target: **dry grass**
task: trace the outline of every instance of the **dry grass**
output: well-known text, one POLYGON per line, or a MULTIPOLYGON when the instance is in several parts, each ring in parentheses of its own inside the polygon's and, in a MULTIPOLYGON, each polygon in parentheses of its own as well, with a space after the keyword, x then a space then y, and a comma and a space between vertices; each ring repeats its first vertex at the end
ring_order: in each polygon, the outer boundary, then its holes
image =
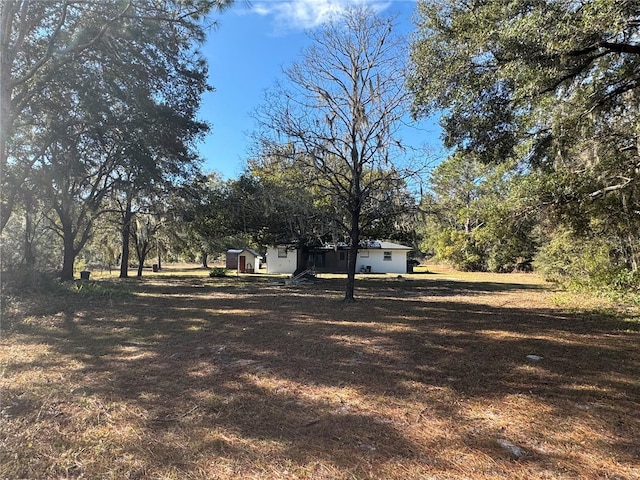
POLYGON ((359 303, 341 303, 343 280, 326 275, 313 285, 273 286, 269 277, 210 279, 200 269, 173 276, 166 272, 124 282, 110 279, 106 295, 86 291, 15 297, 6 309, 0 351, 2 418, 0 429, 0 478, 209 479, 487 479, 640 478, 640 325, 634 315, 606 313, 592 305, 553 301, 558 297, 533 275, 465 275, 447 271, 402 276, 366 276, 358 282, 359 303), (543 357, 539 362, 526 358, 530 353, 543 357))

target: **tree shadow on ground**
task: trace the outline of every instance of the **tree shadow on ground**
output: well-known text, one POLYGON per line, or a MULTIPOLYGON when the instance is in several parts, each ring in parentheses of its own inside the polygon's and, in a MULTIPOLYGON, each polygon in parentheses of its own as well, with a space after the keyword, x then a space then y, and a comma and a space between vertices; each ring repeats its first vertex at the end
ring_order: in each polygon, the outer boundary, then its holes
MULTIPOLYGON (((543 287, 531 285, 433 280, 406 281, 363 280, 359 284, 360 301, 354 304, 341 303, 341 280, 320 281, 312 285, 276 287, 260 281, 249 284, 229 280, 167 279, 131 284, 135 294, 120 302, 99 298, 80 304, 64 301, 60 313, 17 326, 24 342, 49 344, 58 358, 71 359, 80 366, 69 379, 77 385, 71 402, 87 396, 123 403, 137 414, 133 421, 144 438, 153 439, 143 450, 130 444, 150 468, 187 470, 205 456, 230 458, 255 463, 268 454, 275 463, 292 461, 299 466, 322 462, 364 478, 372 465, 412 463, 428 471, 459 471, 459 461, 447 457, 453 444, 507 463, 512 460, 494 441, 507 433, 491 418, 493 405, 517 404, 519 408, 536 407, 536 417, 518 431, 519 439, 529 434, 525 469, 538 473, 559 468, 580 474, 571 455, 559 456, 560 434, 552 424, 562 421, 567 427, 585 422, 611 440, 605 450, 624 464, 638 464, 639 454, 634 438, 640 430, 640 421, 630 414, 640 401, 638 337, 628 324, 613 316, 562 312, 551 308, 523 308, 511 303, 495 302, 495 295, 538 291, 543 287), (166 455, 177 439, 187 444, 198 435, 203 438, 195 452, 185 447, 181 455, 166 455), (430 423, 447 426, 450 430, 433 428, 430 439, 420 434, 430 423), (546 444, 557 446, 556 451, 540 447, 546 444)), ((19 392, 7 391, 12 416, 26 415, 39 399, 21 400, 19 392)), ((29 367, 29 362, 12 364, 10 374, 29 367)))

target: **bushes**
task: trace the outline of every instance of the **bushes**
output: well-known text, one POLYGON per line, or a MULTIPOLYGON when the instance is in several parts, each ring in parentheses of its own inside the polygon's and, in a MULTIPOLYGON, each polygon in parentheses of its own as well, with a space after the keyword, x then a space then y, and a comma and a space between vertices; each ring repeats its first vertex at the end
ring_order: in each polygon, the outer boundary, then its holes
POLYGON ((598 238, 586 239, 577 238, 570 230, 561 230, 553 235, 549 242, 539 249, 534 265, 536 269, 546 280, 565 285, 572 285, 578 287, 596 287, 600 285, 605 285, 611 282, 614 269, 611 261, 609 252, 610 248, 604 240, 598 238))
POLYGON ((621 290, 627 291, 636 295, 640 295, 640 271, 624 270, 618 273, 613 279, 613 285, 616 289, 621 290))
POLYGON ((531 271, 531 261, 535 247, 534 243, 526 238, 522 239, 513 234, 499 237, 484 229, 477 229, 468 234, 461 231, 449 230, 442 231, 437 237, 435 251, 438 259, 451 264, 454 268, 464 271, 489 271, 499 273, 505 273, 517 270, 531 271))
POLYGON ((2 278, 1 289, 3 294, 15 294, 19 295, 27 293, 50 294, 59 294, 65 290, 59 279, 59 273, 54 271, 43 271, 25 267, 9 271, 3 271, 1 277, 2 278))
POLYGON ((452 264, 454 268, 464 271, 485 271, 486 267, 483 256, 473 236, 460 231, 450 230, 444 230, 438 236, 435 250, 438 259, 452 264))
POLYGON ((212 267, 209 273, 209 277, 225 277, 226 275, 226 268, 222 267, 212 267))
POLYGON ((604 237, 597 237, 585 238, 577 235, 567 228, 555 232, 547 244, 540 248, 534 263, 535 270, 547 280, 554 282, 571 289, 587 291, 608 296, 637 296, 639 292, 640 278, 640 272, 632 270, 617 247, 617 242, 611 240, 604 237))

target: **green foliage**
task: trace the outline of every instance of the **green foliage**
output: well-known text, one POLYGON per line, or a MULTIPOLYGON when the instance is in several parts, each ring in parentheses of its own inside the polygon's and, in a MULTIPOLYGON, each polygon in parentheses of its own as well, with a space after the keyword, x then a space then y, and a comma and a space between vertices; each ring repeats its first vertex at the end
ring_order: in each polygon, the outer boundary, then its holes
POLYGON ((585 238, 576 234, 567 227, 554 232, 549 242, 540 248, 534 264, 537 271, 546 279, 574 289, 600 293, 609 293, 619 290, 637 289, 638 272, 630 270, 619 262, 619 253, 614 245, 604 237, 585 238))
MULTIPOLYGON (((444 122, 447 145, 478 154, 488 161, 507 159, 520 143, 527 143, 529 158, 542 162, 553 162, 579 141, 605 136, 612 139, 610 130, 619 120, 637 116, 636 102, 630 92, 637 88, 640 57, 636 39, 639 31, 636 3, 616 0, 589 0, 581 3, 546 0, 467 2, 456 0, 422 0, 418 3, 417 32, 412 47, 413 71, 409 82, 414 94, 414 114, 427 114, 437 109, 445 109, 444 122)), ((632 130, 627 132, 627 139, 633 135, 632 130)))
POLYGON ((6 271, 2 272, 2 279, 1 288, 3 297, 6 295, 20 295, 33 293, 42 294, 61 294, 65 289, 59 280, 55 278, 55 273, 50 271, 43 271, 27 268, 21 268, 10 272, 6 271))
POLYGON ((640 270, 636 270, 625 264, 618 245, 609 239, 602 237, 596 237, 586 238, 582 235, 578 235, 569 229, 565 228, 554 233, 550 241, 541 248, 534 262, 535 269, 547 280, 551 281, 571 290, 607 297, 621 304, 631 304, 640 305, 640 270))
POLYGON ((127 284, 109 280, 89 281, 84 281, 81 280, 70 283, 63 284, 67 291, 85 298, 97 298, 120 299, 125 299, 133 294, 127 284))
POLYGON ((455 230, 447 229, 439 234, 435 250, 438 259, 448 262, 457 269, 464 271, 482 271, 486 269, 483 253, 480 250, 472 234, 455 230))
POLYGON ((23 268, 12 272, 3 272, 1 286, 3 298, 18 297, 35 294, 44 296, 49 295, 58 297, 71 294, 89 298, 105 297, 110 298, 123 298, 131 293, 130 288, 125 284, 108 280, 89 281, 81 280, 70 282, 61 282, 56 276, 54 272, 41 271, 27 268, 23 268))
POLYGON ((222 267, 212 267, 209 273, 209 277, 213 278, 220 277, 225 277, 227 272, 226 268, 222 267))
MULTIPOLYGON (((197 164, 195 142, 209 127, 196 119, 202 94, 209 89, 206 63, 197 48, 205 34, 204 15, 227 6, 231 0, 162 1, 141 0, 134 2, 80 0, 76 2, 11 1, 0 3, 2 59, 3 67, 0 71, 0 169, 3 173, 0 195, 0 230, 22 202, 35 220, 35 208, 40 206, 50 228, 62 239, 62 279, 73 279, 73 263, 90 238, 99 215, 117 205, 131 215, 131 202, 137 203, 139 212, 160 204, 154 197, 158 190, 167 191, 183 176, 191 175, 197 164), (113 204, 104 207, 109 198, 113 204)), ((30 247, 25 249, 25 264, 35 265, 30 247)))
POLYGON ((435 168, 430 177, 431 193, 423 198, 422 208, 426 213, 422 231, 424 235, 422 246, 425 252, 434 252, 438 258, 462 270, 487 270, 497 272, 508 272, 521 268, 529 268, 536 246, 532 236, 535 218, 526 213, 527 205, 518 196, 523 177, 509 170, 509 164, 497 165, 485 165, 458 154, 450 157, 435 168))
POLYGON ((481 230, 473 231, 476 244, 485 253, 487 269, 508 270, 521 249, 523 261, 536 249, 531 237, 537 222, 539 232, 560 232, 539 240, 543 245, 535 265, 548 276, 564 283, 602 289, 631 284, 640 263, 640 218, 636 213, 640 198, 640 152, 638 146, 640 62, 638 3, 613 0, 587 0, 583 2, 559 2, 554 0, 470 2, 455 0, 420 0, 416 20, 417 31, 411 48, 412 72, 409 79, 415 117, 443 111, 444 144, 463 157, 471 172, 476 160, 486 164, 511 162, 522 167, 525 181, 511 187, 507 195, 508 203, 492 200, 482 208, 481 230))
POLYGON ((2 261, 3 273, 7 271, 30 270, 52 271, 60 267, 60 252, 62 248, 62 243, 60 239, 51 229, 43 228, 45 223, 44 212, 38 212, 35 219, 23 207, 17 207, 1 233, 0 248, 0 257, 2 261))
POLYGON ((625 269, 618 272, 614 279, 614 286, 619 289, 624 291, 625 290, 631 291, 637 294, 640 293, 640 270, 635 270, 625 269))

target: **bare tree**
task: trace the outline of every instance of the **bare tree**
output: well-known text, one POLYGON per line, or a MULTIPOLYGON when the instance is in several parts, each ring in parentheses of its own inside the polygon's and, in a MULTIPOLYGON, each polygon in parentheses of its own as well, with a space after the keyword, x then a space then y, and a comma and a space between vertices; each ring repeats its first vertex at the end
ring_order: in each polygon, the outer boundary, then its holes
POLYGON ((303 52, 301 59, 285 71, 286 81, 276 85, 256 114, 261 129, 259 133, 261 145, 273 144, 273 152, 286 152, 307 167, 309 179, 329 196, 338 209, 348 213, 342 221, 350 245, 345 301, 354 301, 356 261, 362 223, 367 209, 376 209, 376 199, 385 197, 379 193, 403 186, 403 174, 396 164, 403 147, 396 135, 407 105, 405 88, 405 41, 393 33, 394 20, 380 16, 364 5, 350 9, 319 30, 310 34, 312 46, 303 52), (285 143, 294 147, 287 149, 277 148, 285 143))

